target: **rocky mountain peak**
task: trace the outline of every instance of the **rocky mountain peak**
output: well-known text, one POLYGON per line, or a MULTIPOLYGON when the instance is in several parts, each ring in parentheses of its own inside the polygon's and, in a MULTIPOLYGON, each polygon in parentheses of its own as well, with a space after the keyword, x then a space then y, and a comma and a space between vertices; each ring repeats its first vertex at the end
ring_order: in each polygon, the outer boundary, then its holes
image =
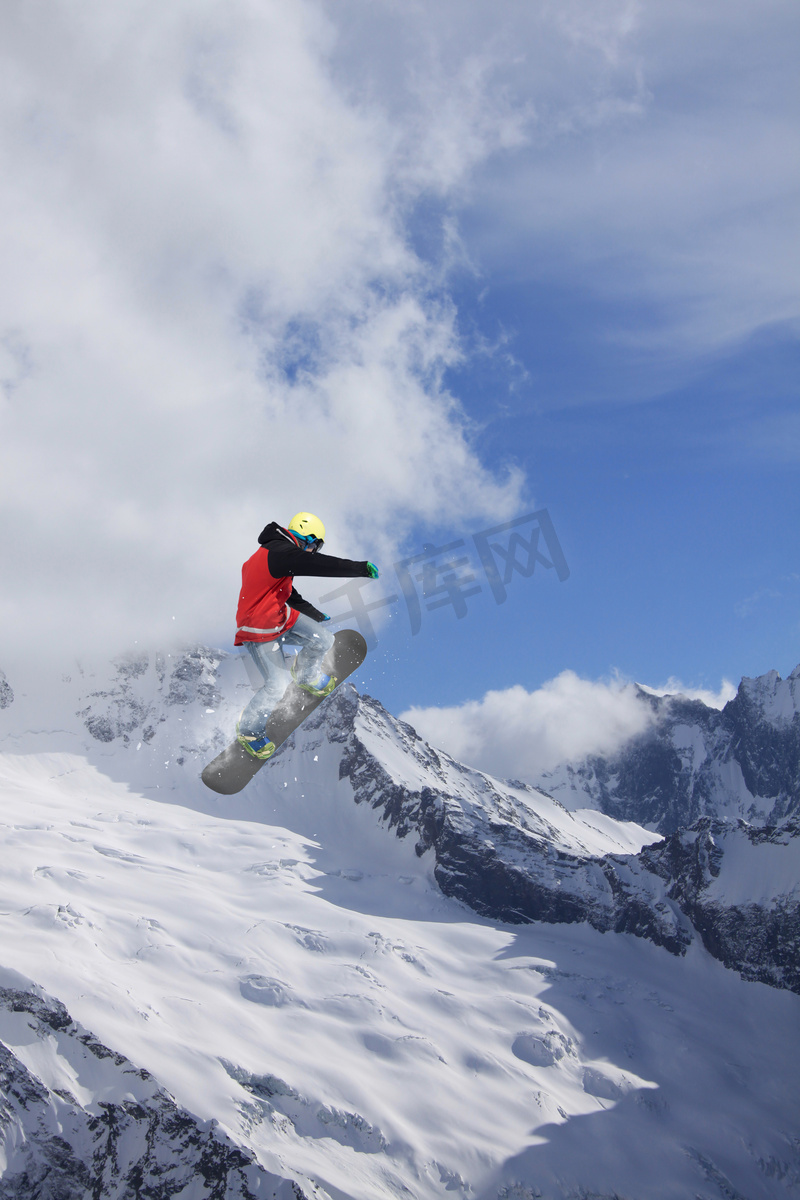
POLYGON ((800 809, 800 667, 784 681, 775 670, 754 679, 743 679, 735 697, 720 711, 697 700, 678 695, 659 697, 640 691, 641 702, 650 705, 655 720, 614 755, 590 757, 579 763, 568 763, 534 780, 571 808, 591 805, 619 819, 631 820, 664 834, 689 826, 704 815, 771 826, 800 809))
POLYGON ((796 1072, 773 1070, 789 1047, 800 976, 800 915, 796 869, 800 813, 769 825, 777 794, 790 796, 793 721, 768 717, 782 680, 745 688, 722 713, 689 698, 641 696, 654 715, 652 729, 614 763, 572 764, 572 792, 494 777, 454 760, 348 683, 321 705, 239 797, 221 798, 203 788, 199 770, 228 739, 251 690, 242 657, 200 647, 79 667, 41 688, 16 677, 1 722, 5 856, 3 942, 27 976, 0 975, 0 1200, 135 1195, 281 1200, 469 1195, 484 1199, 647 1195, 653 1155, 667 1165, 665 1194, 763 1196, 800 1177, 789 1115, 796 1110, 796 1072), (597 1190, 596 1164, 609 1159, 621 1165, 643 1163, 597 1190), (626 798, 633 810, 676 822, 658 832, 624 815, 626 798), (700 1108, 714 1112, 720 1146, 696 1125, 700 1108), (563 1187, 564 1171, 584 1156, 586 1173, 563 1187), (594 788, 620 806, 615 813, 595 802, 594 788), (758 823, 738 815, 740 803, 763 814, 758 823))
POLYGON ((746 705, 754 717, 768 724, 779 726, 791 724, 796 720, 800 711, 800 665, 797 666, 784 681, 775 669, 757 678, 744 677, 741 681, 736 698, 729 702, 729 706, 746 705))
MULTIPOLYGON (((355 804, 370 806, 399 838, 413 837, 417 855, 432 854, 434 877, 441 890, 483 915, 506 922, 588 923, 599 929, 635 933, 680 956, 698 935, 714 955, 749 978, 796 990, 800 989, 796 950, 800 950, 800 925, 796 873, 782 865, 795 848, 796 821, 779 830, 755 828, 744 820, 701 814, 665 839, 617 815, 597 812, 587 788, 584 808, 567 807, 555 796, 518 781, 500 781, 465 765, 425 742, 410 725, 396 719, 376 700, 348 685, 318 710, 281 751, 288 765, 310 755, 322 736, 337 749, 337 775, 350 783, 355 804), (754 877, 761 880, 758 903, 749 902, 754 877)), ((656 697, 662 732, 668 728, 677 745, 689 745, 687 720, 711 738, 726 732, 725 716, 695 700, 656 697)), ((656 741, 627 764, 630 779, 642 786, 669 751, 656 741)))
MULTIPOLYGON (((292 780, 325 742, 332 788, 346 782, 356 805, 373 808, 390 835, 412 840, 418 856, 430 855, 438 888, 484 915, 506 922, 587 922, 598 929, 634 932, 680 955, 698 934, 729 965, 743 968, 744 938, 771 921, 776 926, 754 962, 747 960, 748 975, 781 986, 800 987, 784 949, 797 938, 798 911, 796 878, 779 866, 794 846, 794 825, 786 825, 787 842, 753 839, 751 829, 774 830, 800 809, 800 722, 797 718, 798 669, 784 682, 776 672, 743 682, 736 697, 721 711, 684 696, 657 697, 641 688, 641 702, 652 710, 655 719, 614 758, 593 757, 532 782, 502 781, 454 760, 348 682, 318 708, 265 768, 242 803, 253 805, 276 777, 292 780), (754 905, 736 883, 735 863, 747 862, 763 882, 754 905)), ((208 802, 198 778, 203 765, 225 745, 252 690, 242 659, 203 646, 177 652, 130 655, 101 670, 82 667, 62 678, 49 695, 56 715, 50 725, 43 719, 38 695, 20 687, 4 714, 4 744, 15 752, 46 744, 83 754, 100 768, 152 794, 208 802)))

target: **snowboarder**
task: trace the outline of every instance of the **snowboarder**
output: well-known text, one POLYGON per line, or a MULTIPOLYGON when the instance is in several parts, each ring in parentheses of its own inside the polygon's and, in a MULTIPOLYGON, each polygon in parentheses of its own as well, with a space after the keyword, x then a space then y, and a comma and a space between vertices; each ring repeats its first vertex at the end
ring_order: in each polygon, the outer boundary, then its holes
POLYGON ((300 512, 293 517, 286 529, 274 522, 267 525, 259 536, 259 549, 243 564, 235 645, 244 645, 265 682, 244 710, 237 727, 237 741, 254 757, 266 761, 277 748, 266 734, 267 721, 293 678, 298 686, 317 697, 327 696, 336 687, 337 679, 322 672, 322 660, 334 643, 334 636, 322 626, 330 618, 301 597, 293 585, 293 576, 378 578, 378 568, 370 561, 355 561, 319 554, 325 538, 324 524, 312 513, 300 512), (301 646, 291 667, 287 665, 284 646, 301 646))

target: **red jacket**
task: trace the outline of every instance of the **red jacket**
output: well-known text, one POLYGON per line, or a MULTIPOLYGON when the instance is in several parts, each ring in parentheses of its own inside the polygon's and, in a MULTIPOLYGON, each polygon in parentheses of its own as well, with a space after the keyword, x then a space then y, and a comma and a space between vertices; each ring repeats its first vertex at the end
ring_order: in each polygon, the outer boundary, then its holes
POLYGON ((324 621, 324 615, 294 590, 292 577, 299 575, 322 577, 369 577, 367 561, 347 560, 302 550, 290 532, 271 522, 259 536, 260 547, 242 567, 242 584, 237 612, 237 630, 234 644, 238 646, 248 641, 263 642, 272 641, 292 628, 301 612, 318 621, 324 621))
POLYGON ((269 551, 264 547, 260 547, 253 556, 244 563, 242 570, 242 584, 236 618, 237 630, 234 644, 239 645, 247 641, 269 642, 289 630, 296 622, 299 612, 289 607, 287 602, 293 590, 293 579, 290 575, 274 578, 269 571, 269 551))

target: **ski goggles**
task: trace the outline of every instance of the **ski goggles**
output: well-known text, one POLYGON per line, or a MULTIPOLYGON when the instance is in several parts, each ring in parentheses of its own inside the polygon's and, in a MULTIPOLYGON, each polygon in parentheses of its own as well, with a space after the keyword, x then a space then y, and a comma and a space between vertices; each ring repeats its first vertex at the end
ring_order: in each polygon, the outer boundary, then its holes
POLYGON ((311 535, 303 535, 292 531, 294 536, 301 542, 304 548, 314 553, 318 551, 324 544, 324 540, 311 535))

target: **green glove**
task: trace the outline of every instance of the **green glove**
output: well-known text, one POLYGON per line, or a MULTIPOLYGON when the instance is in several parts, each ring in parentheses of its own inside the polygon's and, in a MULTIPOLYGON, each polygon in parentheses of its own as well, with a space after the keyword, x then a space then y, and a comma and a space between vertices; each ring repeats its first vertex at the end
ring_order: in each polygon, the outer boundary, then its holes
POLYGON ((378 568, 375 564, 371 562, 367 562, 367 571, 368 575, 371 579, 375 579, 379 578, 379 572, 378 568))

